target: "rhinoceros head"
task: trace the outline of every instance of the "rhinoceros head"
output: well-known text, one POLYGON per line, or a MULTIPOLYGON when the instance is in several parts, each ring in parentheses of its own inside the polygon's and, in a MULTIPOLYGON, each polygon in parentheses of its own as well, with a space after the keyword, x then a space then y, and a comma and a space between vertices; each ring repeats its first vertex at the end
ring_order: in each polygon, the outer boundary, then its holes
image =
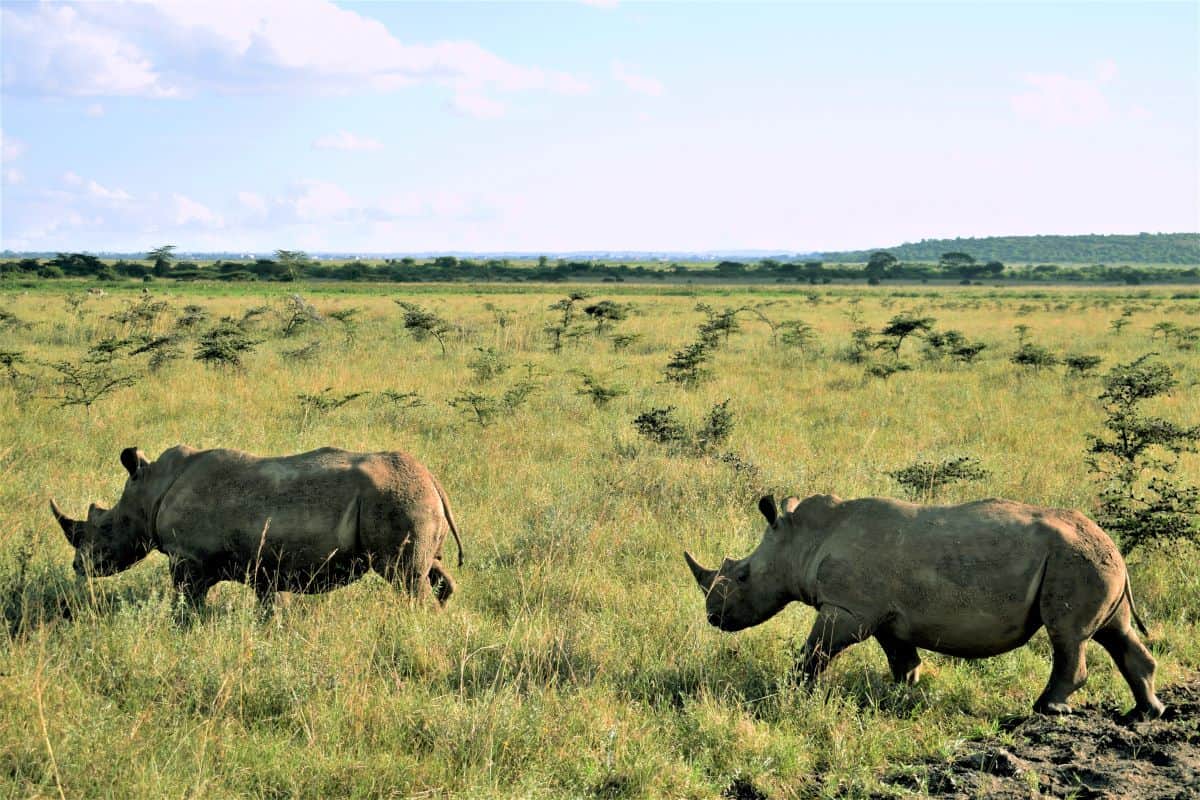
POLYGON ((69 542, 76 550, 73 566, 77 574, 107 576, 125 570, 145 557, 153 547, 152 535, 148 523, 147 473, 151 465, 139 449, 128 448, 121 452, 120 461, 129 474, 122 496, 114 508, 108 509, 92 504, 84 521, 73 520, 63 513, 52 498, 50 502, 51 509, 69 542))
POLYGON ((772 496, 764 496, 759 503, 759 508, 768 523, 763 539, 753 553, 740 560, 725 558, 717 570, 705 569, 685 550, 684 557, 697 583, 706 596, 706 610, 709 623, 726 631, 736 631, 765 622, 794 598, 789 590, 789 574, 785 549, 789 533, 787 515, 781 516, 772 496))

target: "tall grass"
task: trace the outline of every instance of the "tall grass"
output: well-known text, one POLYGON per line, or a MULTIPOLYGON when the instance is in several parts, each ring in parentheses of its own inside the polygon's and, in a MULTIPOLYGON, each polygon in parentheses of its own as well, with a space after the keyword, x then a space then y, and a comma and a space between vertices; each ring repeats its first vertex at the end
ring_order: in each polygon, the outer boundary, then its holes
MULTIPOLYGON (((1059 353, 1097 353, 1108 366, 1157 349, 1183 381, 1154 411, 1181 421, 1200 421, 1200 355, 1151 339, 1155 322, 1200 325, 1200 302, 1156 291, 846 290, 620 288, 637 310, 615 332, 641 335, 624 350, 590 334, 551 354, 545 332, 562 287, 484 289, 409 287, 326 294, 300 286, 319 311, 360 306, 358 340, 349 344, 334 324, 283 340, 269 314, 254 333, 264 341, 239 370, 208 368, 186 357, 85 410, 57 408, 40 398, 48 387, 0 381, 0 590, 6 626, 0 641, 0 793, 16 797, 383 797, 714 797, 740 779, 777 798, 870 793, 888 764, 956 750, 965 739, 995 731, 1001 716, 1026 712, 1049 675, 1048 647, 1042 634, 1019 651, 975 663, 925 653, 927 674, 915 689, 893 686, 878 648, 865 643, 836 660, 822 691, 798 692, 785 679, 813 612, 796 605, 760 627, 728 636, 706 626, 699 594, 679 554, 686 546, 708 561, 748 552, 762 532, 754 505, 760 492, 899 495, 889 472, 924 458, 975 455, 989 475, 944 491, 947 503, 989 495, 1089 511, 1098 494, 1084 463, 1085 434, 1100 430, 1099 379, 1019 368, 1008 361, 1023 323, 1030 339, 1059 353), (46 508, 51 494, 71 515, 116 500, 123 484, 119 450, 136 444, 152 456, 177 443, 283 455, 329 444, 356 450, 402 449, 425 461, 446 486, 463 533, 467 559, 448 609, 416 608, 376 577, 324 596, 291 598, 264 624, 248 588, 224 583, 210 592, 210 612, 192 625, 178 625, 161 554, 117 577, 82 583, 70 571, 70 550, 46 508), (839 357, 857 323, 879 328, 901 310, 917 312, 989 345, 974 365, 925 362, 911 340, 900 353, 915 369, 881 381, 839 357), (697 299, 718 307, 774 300, 772 318, 806 320, 816 331, 819 349, 806 355, 771 346, 768 328, 751 318, 713 357, 714 380, 689 391, 663 381, 661 369, 704 320, 697 299), (692 421, 727 397, 736 420, 727 448, 755 470, 673 452, 638 437, 631 420, 647 408, 671 405, 692 421), (465 390, 498 394, 527 369, 541 388, 485 428, 448 402, 465 390), (455 324, 447 354, 404 333, 396 298, 418 302, 455 324), (581 371, 613 377, 631 390, 601 408, 579 393, 581 371), (477 382, 467 365, 482 346, 502 352, 515 366, 492 381, 477 382), (371 393, 339 408, 306 416, 298 397, 329 388, 334 394, 371 393), (381 396, 387 390, 418 393, 425 405, 400 410, 381 396), (307 361, 285 356, 315 338, 322 344, 307 361), (1117 336, 1107 324, 1129 307, 1131 324, 1117 336), (511 313, 503 328, 487 303, 511 313)), ((1199 667, 1200 551, 1180 545, 1132 557, 1133 590, 1157 641, 1161 682, 1168 683, 1199 667)), ((129 332, 106 317, 133 297, 115 290, 71 313, 54 289, 0 292, 0 307, 33 325, 2 330, 3 344, 34 362, 76 357, 97 338, 129 332)), ((216 319, 281 299, 272 288, 162 290, 175 311, 198 302, 216 319)), ((1130 706, 1128 691, 1104 652, 1091 648, 1091 679, 1077 701, 1130 706)), ((1180 466, 1183 480, 1200 484, 1200 463, 1193 457, 1180 466)), ((617 297, 614 287, 594 286, 594 298, 617 297)))

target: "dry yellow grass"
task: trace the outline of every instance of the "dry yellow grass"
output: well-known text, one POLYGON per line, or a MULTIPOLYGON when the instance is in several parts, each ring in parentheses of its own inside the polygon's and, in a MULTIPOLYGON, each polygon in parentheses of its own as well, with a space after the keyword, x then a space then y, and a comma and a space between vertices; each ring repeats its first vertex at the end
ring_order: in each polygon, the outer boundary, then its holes
MULTIPOLYGON (((91 342, 131 330, 106 318, 140 296, 115 290, 70 312, 58 288, 0 291, 0 308, 31 324, 0 328, 0 350, 19 350, 43 379, 35 389, 0 377, 0 581, 9 625, 0 645, 0 793, 16 796, 117 797, 716 796, 736 778, 747 778, 773 798, 871 792, 887 765, 954 750, 966 738, 995 730, 998 716, 1025 712, 1045 681, 1049 664, 1043 636, 1012 654, 973 663, 929 655, 928 679, 915 690, 892 686, 877 648, 863 644, 836 661, 824 693, 795 692, 784 678, 812 614, 793 606, 768 623, 734 637, 711 630, 680 554, 685 545, 708 561, 747 551, 759 537, 758 492, 897 495, 888 471, 923 458, 976 455, 991 475, 944 492, 946 502, 995 494, 1037 504, 1091 509, 1098 493, 1084 462, 1086 434, 1100 431, 1099 379, 1023 370, 1008 362, 1019 326, 1052 351, 1102 354, 1105 368, 1155 349, 1175 370, 1182 387, 1154 410, 1179 421, 1200 421, 1200 355, 1151 338, 1156 321, 1200 326, 1200 302, 1159 290, 834 289, 707 291, 586 287, 595 296, 636 306, 615 330, 640 336, 623 351, 591 333, 552 354, 544 331, 567 288, 395 287, 175 287, 155 291, 172 306, 152 328, 165 333, 185 304, 198 303, 216 319, 300 292, 320 310, 361 307, 357 343, 347 343, 333 322, 282 340, 272 313, 252 333, 263 342, 240 370, 212 369, 185 357, 85 410, 55 408, 42 361, 78 357, 91 342), (176 626, 163 556, 156 555, 119 577, 83 584, 70 575, 70 553, 45 505, 50 494, 70 513, 115 500, 124 480, 117 453, 135 444, 152 456, 178 443, 282 454, 324 446, 408 450, 429 465, 447 487, 463 532, 467 561, 449 609, 414 608, 377 578, 319 597, 293 598, 267 623, 256 622, 250 590, 225 583, 210 593, 211 612, 193 626, 176 626), (856 323, 878 327, 902 310, 918 311, 989 345, 973 366, 925 362, 914 340, 901 353, 915 368, 882 381, 837 357, 856 323), (805 355, 771 346, 766 326, 749 318, 713 359, 714 379, 689 392, 661 379, 670 354, 694 338, 700 300, 717 307, 763 303, 772 319, 804 319, 817 330, 817 351, 805 355), (740 474, 721 460, 674 455, 637 437, 631 422, 641 410, 671 405, 690 423, 727 397, 736 420, 728 448, 759 471, 740 474), (497 396, 529 370, 541 387, 525 404, 485 428, 447 402, 467 390, 497 396), (420 303, 456 324, 447 353, 404 332, 395 298, 420 303), (477 383, 467 365, 480 347, 500 350, 513 367, 491 383, 477 383), (579 369, 630 389, 603 409, 579 393, 579 369), (297 395, 372 393, 328 414, 303 413, 297 395), (381 392, 418 392, 425 405, 399 411, 381 392), (311 362, 283 357, 312 339, 322 343, 311 362), (1128 306, 1130 325, 1118 336, 1108 326, 1128 306), (487 303, 512 315, 502 328, 487 303)), ((1132 559, 1135 593, 1159 643, 1160 681, 1168 683, 1200 665, 1195 613, 1200 593, 1197 549, 1182 546, 1132 559)), ((1127 689, 1098 648, 1080 700, 1129 706, 1127 689)), ((1180 468, 1183 481, 1200 484, 1200 465, 1193 456, 1180 468)))

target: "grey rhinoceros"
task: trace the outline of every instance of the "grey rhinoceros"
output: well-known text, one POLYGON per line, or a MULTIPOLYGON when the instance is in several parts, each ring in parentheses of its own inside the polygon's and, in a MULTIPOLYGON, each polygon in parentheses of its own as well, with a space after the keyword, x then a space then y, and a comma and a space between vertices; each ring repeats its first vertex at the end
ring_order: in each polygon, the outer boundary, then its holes
POLYGON ((92 504, 84 521, 71 520, 50 500, 52 511, 76 553, 73 565, 76 573, 108 576, 128 568, 156 549, 168 555, 173 585, 194 605, 201 605, 209 587, 224 579, 251 584, 268 609, 276 591, 317 593, 351 582, 372 568, 419 599, 433 590, 442 605, 454 591, 454 583, 442 564, 442 546, 448 530, 454 534, 462 564, 461 541, 443 488, 424 465, 402 452, 354 453, 329 447, 285 457, 261 457, 229 449, 198 450, 182 445, 170 448, 152 463, 137 448, 126 448, 119 457, 128 474, 122 497, 111 511, 92 504))
POLYGON ((1157 718, 1165 711, 1154 690, 1155 661, 1131 628, 1131 617, 1146 634, 1134 608, 1126 567, 1114 543, 1096 524, 1080 513, 993 499, 952 506, 923 506, 879 497, 844 501, 831 494, 785 499, 781 515, 772 496, 763 497, 758 506, 769 524, 757 549, 743 560, 726 559, 716 571, 703 568, 685 551, 685 559, 706 597, 707 621, 725 631, 736 631, 763 622, 797 599, 819 610, 798 666, 805 680, 812 681, 842 649, 872 636, 878 641, 897 681, 916 683, 920 665, 917 647, 964 658, 988 657, 1020 647, 1045 625, 1054 654, 1050 680, 1033 708, 1045 714, 1069 713, 1068 697, 1086 681, 1085 646, 1093 638, 1110 653, 1136 699, 1133 718, 1157 718))

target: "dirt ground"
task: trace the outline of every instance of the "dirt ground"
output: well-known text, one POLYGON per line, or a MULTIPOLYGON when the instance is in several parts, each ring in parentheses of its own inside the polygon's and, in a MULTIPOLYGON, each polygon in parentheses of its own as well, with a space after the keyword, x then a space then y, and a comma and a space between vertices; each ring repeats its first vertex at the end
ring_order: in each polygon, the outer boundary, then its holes
MULTIPOLYGON (((894 790, 873 795, 877 799, 903 797, 1018 799, 1041 798, 1074 798, 1078 800, 1200 800, 1200 676, 1189 681, 1160 689, 1159 696, 1168 707, 1162 720, 1125 724, 1116 709, 1082 705, 1070 716, 1053 718, 1034 714, 1012 719, 1003 726, 1012 745, 990 740, 970 743, 963 754, 952 761, 932 760, 891 770, 881 781, 894 790)), ((738 779, 725 790, 724 797, 733 800, 768 800, 770 796, 746 779, 738 779)))
POLYGON ((941 798, 1034 798, 1038 797, 1170 799, 1200 798, 1200 677, 1188 683, 1162 688, 1158 695, 1169 708, 1161 720, 1131 724, 1120 723, 1118 712, 1113 708, 1079 707, 1072 716, 1055 718, 1033 715, 1013 720, 1005 726, 1014 743, 982 742, 973 744, 965 754, 951 762, 931 761, 894 770, 882 780, 887 784, 922 796, 941 798))

